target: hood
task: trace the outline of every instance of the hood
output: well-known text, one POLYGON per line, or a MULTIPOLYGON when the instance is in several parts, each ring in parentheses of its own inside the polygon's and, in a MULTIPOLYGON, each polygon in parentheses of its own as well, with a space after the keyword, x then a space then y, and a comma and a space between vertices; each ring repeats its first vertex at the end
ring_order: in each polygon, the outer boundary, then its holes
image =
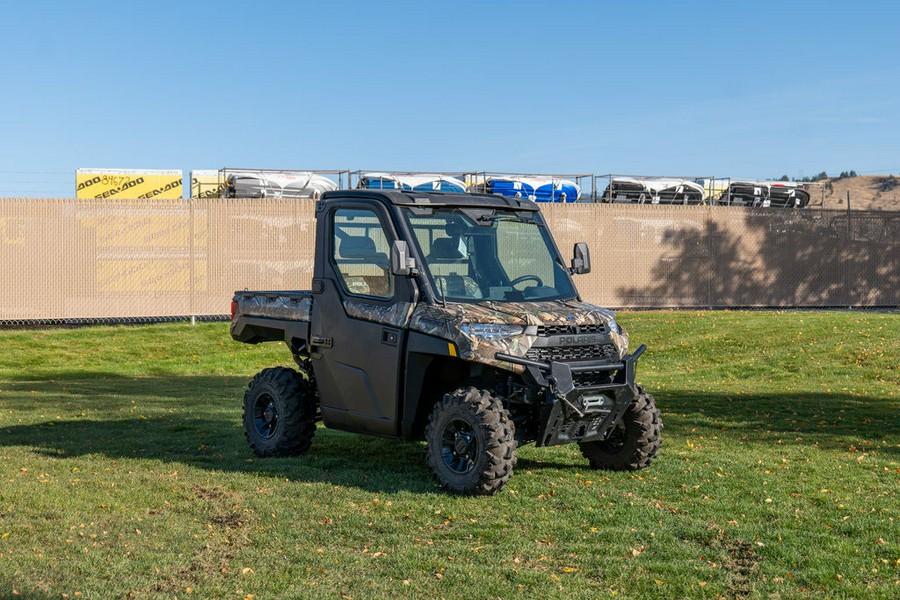
POLYGON ((607 324, 614 319, 614 313, 607 309, 587 303, 572 300, 571 301, 525 302, 498 303, 487 301, 472 305, 464 305, 470 322, 489 323, 496 322, 490 320, 482 321, 473 319, 484 317, 490 319, 500 319, 499 323, 518 324, 527 326, 607 324), (470 310, 473 306, 477 310, 470 310), (510 316, 515 322, 511 322, 510 316))
POLYGON ((517 356, 525 356, 539 337, 539 326, 563 326, 578 327, 594 325, 606 325, 605 339, 615 348, 615 353, 619 359, 627 352, 628 338, 626 331, 609 325, 614 322, 614 313, 604 308, 587 303, 572 300, 567 301, 533 302, 493 302, 487 301, 475 304, 449 304, 445 307, 420 305, 414 310, 409 322, 409 329, 445 339, 456 344, 460 358, 488 364, 515 371, 522 371, 521 367, 495 359, 494 355, 499 352, 517 356), (501 325, 522 327, 521 332, 513 333, 504 332, 504 336, 496 339, 489 339, 473 334, 470 327, 462 326, 477 325, 501 325))

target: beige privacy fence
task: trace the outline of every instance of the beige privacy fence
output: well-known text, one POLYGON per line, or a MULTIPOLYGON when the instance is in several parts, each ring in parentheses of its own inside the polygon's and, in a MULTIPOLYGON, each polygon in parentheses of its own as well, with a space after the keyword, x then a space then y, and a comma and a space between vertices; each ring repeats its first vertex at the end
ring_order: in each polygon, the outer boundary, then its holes
MULTIPOLYGON (((301 289, 309 287, 313 263, 315 224, 312 202, 286 199, 216 199, 182 200, 0 199, 0 321, 164 317, 227 314, 234 289, 301 289)), ((576 240, 590 243, 594 271, 575 279, 585 300, 613 307, 852 306, 899 306, 900 302, 900 213, 808 210, 755 210, 731 207, 573 204, 541 206, 567 260, 576 240)))

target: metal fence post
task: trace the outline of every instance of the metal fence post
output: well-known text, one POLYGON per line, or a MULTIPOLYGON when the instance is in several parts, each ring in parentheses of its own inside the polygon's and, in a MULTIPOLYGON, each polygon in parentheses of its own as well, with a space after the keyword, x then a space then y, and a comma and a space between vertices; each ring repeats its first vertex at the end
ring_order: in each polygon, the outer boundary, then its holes
POLYGON ((847 209, 846 216, 847 222, 846 233, 847 235, 844 250, 844 260, 841 261, 843 265, 846 306, 851 309, 853 304, 851 294, 848 261, 846 257, 851 248, 852 241, 851 218, 851 195, 850 190, 847 190, 847 209))
POLYGON ((195 225, 194 220, 195 216, 194 207, 194 198, 188 198, 189 214, 189 233, 190 237, 189 268, 189 308, 191 316, 191 326, 196 325, 195 304, 195 225))

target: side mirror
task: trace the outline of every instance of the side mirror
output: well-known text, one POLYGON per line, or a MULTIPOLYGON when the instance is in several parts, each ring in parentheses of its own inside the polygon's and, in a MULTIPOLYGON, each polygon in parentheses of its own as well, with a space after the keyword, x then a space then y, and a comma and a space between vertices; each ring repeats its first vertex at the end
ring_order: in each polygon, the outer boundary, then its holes
POLYGON ((398 276, 408 276, 417 274, 417 267, 414 259, 410 257, 407 242, 402 240, 394 240, 391 250, 391 273, 398 276))
POLYGON ((591 265, 589 249, 586 243, 582 242, 577 242, 574 247, 571 271, 575 274, 588 274, 591 270, 591 265))

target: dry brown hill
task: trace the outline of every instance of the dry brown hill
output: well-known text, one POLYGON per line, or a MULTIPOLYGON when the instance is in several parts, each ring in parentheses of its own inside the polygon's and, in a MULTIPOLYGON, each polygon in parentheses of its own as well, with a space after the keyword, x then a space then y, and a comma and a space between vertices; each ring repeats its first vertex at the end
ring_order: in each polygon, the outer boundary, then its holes
POLYGON ((848 191, 850 195, 850 205, 852 210, 875 210, 900 211, 900 176, 884 175, 868 175, 837 180, 833 179, 820 181, 810 187, 811 200, 810 205, 814 207, 822 207, 824 198, 824 208, 833 209, 846 209, 848 191))

